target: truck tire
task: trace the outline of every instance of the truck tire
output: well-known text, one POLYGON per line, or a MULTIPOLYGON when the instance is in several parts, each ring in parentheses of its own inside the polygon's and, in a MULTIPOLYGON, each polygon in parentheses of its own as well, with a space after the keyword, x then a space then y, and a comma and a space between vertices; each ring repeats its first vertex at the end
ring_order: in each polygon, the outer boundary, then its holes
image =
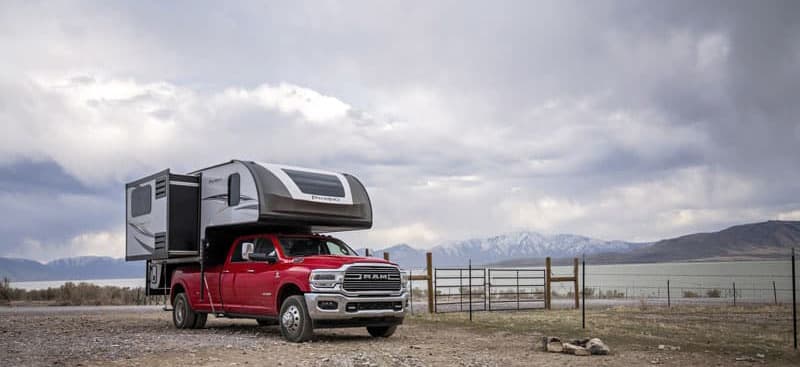
POLYGON ((205 327, 207 320, 208 314, 206 313, 196 313, 195 323, 193 324, 192 328, 195 329, 201 329, 205 327))
POLYGON ((189 329, 194 327, 197 314, 192 310, 185 293, 181 292, 176 295, 173 302, 173 322, 176 328, 181 329, 189 329))
POLYGON ((286 340, 299 343, 309 340, 313 334, 313 325, 306 307, 305 298, 301 295, 295 295, 287 298, 282 304, 279 319, 281 334, 286 340))
POLYGON ((371 327, 368 325, 367 330, 372 337, 389 337, 394 334, 397 328, 397 325, 390 326, 381 326, 379 327, 375 326, 371 327))

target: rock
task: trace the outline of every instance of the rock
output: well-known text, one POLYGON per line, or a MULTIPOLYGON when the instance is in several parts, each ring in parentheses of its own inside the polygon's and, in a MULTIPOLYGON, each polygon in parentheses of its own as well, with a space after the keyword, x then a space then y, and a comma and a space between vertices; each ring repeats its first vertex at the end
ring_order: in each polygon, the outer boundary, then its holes
POLYGON ((570 343, 578 346, 585 347, 590 339, 588 338, 584 339, 573 339, 570 343))
POLYGON ((562 352, 563 349, 560 338, 556 337, 543 337, 542 340, 544 350, 549 352, 558 353, 562 352))
POLYGON ((587 349, 581 346, 570 343, 563 343, 563 352, 567 354, 570 354, 582 356, 587 356, 591 354, 587 349))
POLYGON ((564 345, 560 342, 551 342, 546 345, 546 350, 547 352, 556 353, 562 353, 564 350, 564 345))
POLYGON ((590 351, 586 349, 581 347, 581 348, 574 351, 574 355, 579 356, 590 356, 591 354, 591 352, 590 351))
POLYGON ((593 338, 588 340, 586 344, 586 349, 593 355, 606 355, 610 353, 610 348, 603 343, 599 338, 593 338))
POLYGON ((765 354, 759 353, 757 353, 756 356, 756 358, 761 359, 765 359, 765 354))
POLYGON ((662 344, 657 347, 659 348, 657 349, 662 350, 679 351, 681 349, 680 346, 678 346, 664 345, 662 344))

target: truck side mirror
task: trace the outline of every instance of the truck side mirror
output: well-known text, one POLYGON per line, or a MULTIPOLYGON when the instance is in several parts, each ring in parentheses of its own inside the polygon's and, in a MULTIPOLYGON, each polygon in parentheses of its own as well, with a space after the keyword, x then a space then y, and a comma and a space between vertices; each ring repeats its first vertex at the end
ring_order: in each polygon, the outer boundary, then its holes
POLYGON ((254 251, 254 244, 250 242, 244 242, 242 246, 241 255, 242 259, 245 260, 250 260, 252 255, 254 251))
POLYGON ((249 255, 249 259, 255 261, 265 261, 271 264, 277 263, 278 259, 276 255, 269 255, 265 253, 252 253, 249 255))

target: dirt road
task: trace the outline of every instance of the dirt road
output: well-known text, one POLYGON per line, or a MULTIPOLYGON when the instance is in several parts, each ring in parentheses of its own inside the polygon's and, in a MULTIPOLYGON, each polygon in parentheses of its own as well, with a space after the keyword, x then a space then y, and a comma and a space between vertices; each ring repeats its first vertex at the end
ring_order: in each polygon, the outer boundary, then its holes
POLYGON ((540 333, 488 330, 431 322, 423 317, 415 316, 399 329, 395 336, 387 339, 371 339, 363 328, 322 330, 312 342, 300 344, 283 342, 277 327, 260 327, 252 320, 209 319, 207 328, 200 330, 177 330, 172 327, 169 314, 152 307, 119 307, 58 309, 54 307, 0 312, 0 366, 271 366, 563 366, 623 366, 660 365, 688 366, 692 365, 713 366, 748 365, 754 362, 735 362, 734 356, 699 352, 659 351, 656 345, 649 349, 628 350, 624 345, 611 345, 615 354, 607 356, 579 357, 541 352, 539 348, 540 333))

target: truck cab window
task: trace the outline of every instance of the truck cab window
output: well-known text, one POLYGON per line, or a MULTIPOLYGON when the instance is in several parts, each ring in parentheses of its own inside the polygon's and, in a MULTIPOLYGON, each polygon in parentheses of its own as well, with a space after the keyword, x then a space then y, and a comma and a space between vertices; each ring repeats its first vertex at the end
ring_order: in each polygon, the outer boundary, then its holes
POLYGON ((243 262, 247 261, 242 258, 242 252, 243 244, 248 241, 246 240, 242 241, 239 241, 235 248, 231 257, 231 262, 243 262))
POLYGON ((291 257, 296 257, 322 255, 355 256, 355 252, 347 246, 344 242, 316 237, 280 237, 280 243, 286 256, 291 257))
POLYGON ((271 239, 267 238, 257 238, 255 241, 255 246, 254 253, 263 253, 268 255, 266 256, 276 256, 275 248, 271 239))
POLYGON ((332 255, 345 256, 352 256, 354 255, 347 246, 342 246, 335 242, 327 241, 325 245, 327 246, 328 254, 332 255))

